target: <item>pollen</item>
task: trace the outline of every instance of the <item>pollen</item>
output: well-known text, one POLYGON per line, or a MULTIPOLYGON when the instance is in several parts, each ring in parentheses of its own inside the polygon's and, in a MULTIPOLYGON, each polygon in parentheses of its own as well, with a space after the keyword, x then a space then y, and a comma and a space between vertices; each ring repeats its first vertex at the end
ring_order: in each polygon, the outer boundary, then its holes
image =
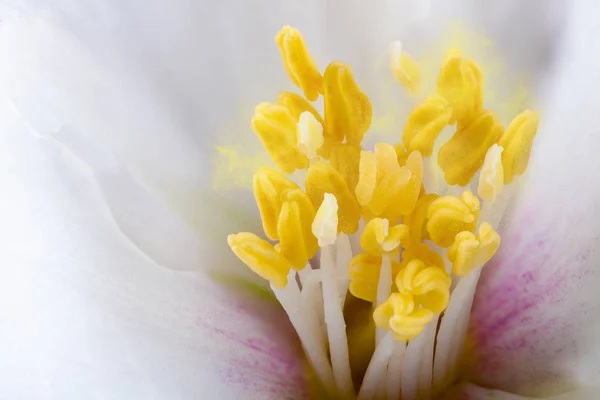
POLYGON ((333 60, 321 74, 299 30, 286 25, 275 36, 288 77, 300 92, 281 91, 274 102, 257 104, 250 125, 277 168, 261 167, 254 173, 253 190, 264 234, 244 232, 227 236, 228 247, 247 267, 268 282, 297 332, 308 362, 330 398, 365 399, 431 398, 444 392, 444 382, 460 381, 458 368, 471 305, 482 268, 495 256, 502 243, 497 225, 513 192, 503 186, 516 186, 527 167, 540 119, 539 113, 523 109, 504 130, 496 113, 484 103, 484 73, 476 61, 453 49, 441 59, 438 77, 429 82, 435 93, 420 93, 425 80, 415 59, 402 49, 400 41, 390 44, 389 77, 400 83, 396 90, 407 93, 415 104, 400 132, 392 132, 387 142, 369 139, 373 108, 364 86, 347 63, 333 60))

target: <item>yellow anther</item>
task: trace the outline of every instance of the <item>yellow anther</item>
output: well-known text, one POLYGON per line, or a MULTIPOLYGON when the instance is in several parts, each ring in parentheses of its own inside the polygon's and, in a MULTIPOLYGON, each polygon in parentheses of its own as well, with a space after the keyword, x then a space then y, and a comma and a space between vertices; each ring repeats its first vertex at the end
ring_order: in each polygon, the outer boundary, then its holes
POLYGON ((388 219, 374 218, 367 223, 360 238, 360 243, 363 250, 368 253, 386 253, 394 251, 400 246, 401 242, 407 240, 409 235, 408 226, 401 224, 399 224, 390 228, 388 219))
POLYGON ((305 111, 300 115, 297 126, 298 149, 310 160, 317 158, 317 151, 323 144, 323 127, 311 112, 305 111))
POLYGON ((390 69, 398 82, 406 88, 410 92, 417 92, 419 88, 421 76, 417 63, 408 55, 408 53, 402 50, 402 45, 400 41, 395 41, 390 44, 390 69))
POLYGON ((496 117, 495 114, 489 111, 482 111, 467 124, 458 128, 457 132, 441 147, 438 156, 438 163, 445 175, 445 179, 448 184, 464 186, 468 184, 477 171, 483 164, 485 155, 492 144, 496 143, 502 134, 503 129, 496 117))
POLYGON ((452 196, 446 196, 439 198, 431 203, 428 210, 428 215, 427 230, 432 241, 439 246, 444 247, 449 247, 454 241, 455 236, 460 232, 465 231, 473 232, 476 226, 480 207, 479 200, 469 191, 465 191, 460 198, 452 196))
POLYGON ((445 98, 453 109, 453 117, 451 122, 458 121, 461 123, 470 119, 473 115, 481 110, 483 106, 483 75, 478 65, 473 60, 463 57, 459 52, 449 52, 443 60, 437 82, 437 90, 438 94, 445 98))
POLYGON ((252 270, 263 278, 269 281, 277 288, 283 288, 288 284, 287 275, 291 266, 288 260, 283 256, 268 242, 251 233, 245 232, 235 234, 228 235, 227 241, 229 246, 236 256, 252 270))
POLYGON ((489 223, 485 222, 480 225, 477 236, 468 231, 457 233, 454 243, 448 250, 448 259, 453 263, 452 271, 457 276, 462 276, 466 275, 476 268, 481 267, 491 259, 499 247, 501 240, 500 236, 493 229, 489 223))
POLYGON ((504 134, 499 141, 499 145, 503 146, 502 162, 504 169, 504 183, 507 184, 511 183, 514 177, 522 174, 525 170, 528 164, 533 141, 537 132, 539 121, 539 114, 530 110, 526 110, 520 114, 513 120, 504 134))
POLYGON ((255 108, 255 113, 252 119, 252 128, 261 141, 264 147, 278 166, 286 173, 291 173, 296 169, 306 168, 309 164, 307 157, 298 150, 297 145, 296 122, 287 108, 277 104, 261 103, 255 108))
POLYGON ((342 143, 333 147, 330 153, 330 161, 336 170, 337 169, 344 178, 347 183, 350 190, 354 193, 359 177, 359 168, 361 152, 361 148, 347 143, 342 143))
POLYGON ((360 90, 355 81, 350 67, 340 62, 332 62, 324 72, 324 102, 325 122, 324 126, 326 135, 340 142, 346 137, 346 142, 358 147, 371 123, 372 115, 372 109, 370 99, 360 90))
POLYGON ((423 167, 422 158, 419 152, 413 152, 407 159, 405 166, 400 166, 395 148, 388 144, 377 142, 374 153, 363 150, 359 167, 359 179, 355 192, 359 201, 368 217, 382 217, 394 222, 403 215, 408 214, 414 209, 421 187, 423 175, 423 167))
POLYGON ((377 327, 387 330, 392 330, 395 339, 400 340, 412 340, 422 333, 425 327, 433 318, 433 312, 424 308, 417 310, 412 294, 408 293, 392 293, 388 299, 376 308, 373 314, 373 318, 377 327))
POLYGON ((317 240, 313 234, 311 228, 315 215, 315 209, 310 199, 306 193, 299 189, 295 190, 290 190, 285 193, 277 225, 277 230, 280 242, 279 252, 289 260, 293 268, 297 270, 303 269, 306 265, 309 259, 312 258, 318 249, 317 240))
POLYGON ((278 240, 277 226, 279 217, 286 192, 290 190, 300 190, 299 186, 287 178, 282 174, 273 169, 264 167, 259 169, 255 174, 253 178, 253 188, 254 194, 260 213, 264 231, 268 238, 272 240, 278 240))
POLYGON ((324 199, 317 211, 316 215, 312 224, 312 233, 318 240, 318 245, 321 247, 334 244, 336 240, 338 232, 338 204, 334 195, 329 193, 324 193, 324 199))
POLYGON ((324 193, 330 193, 334 195, 339 205, 338 214, 339 219, 338 230, 345 233, 350 234, 355 233, 358 229, 358 222, 361 217, 359 204, 349 188, 342 175, 332 166, 325 162, 321 161, 312 164, 309 168, 306 179, 306 190, 313 203, 315 208, 319 208, 324 198, 324 193))
POLYGON ((495 144, 488 149, 479 177, 478 194, 482 199, 493 202, 502 189, 504 181, 504 177, 502 161, 502 157, 503 147, 495 144))
POLYGON ((451 276, 442 269, 436 266, 426 266, 424 262, 418 259, 409 262, 397 275, 395 281, 398 289, 400 293, 412 293, 416 304, 428 309, 434 313, 439 313, 446 309, 450 298, 450 294, 451 276))
MULTIPOLYGON (((367 253, 363 253, 353 257, 348 267, 350 276, 349 291, 356 297, 371 302, 375 302, 377 297, 378 284, 382 261, 382 256, 379 254, 367 253)), ((392 260, 392 276, 396 276, 400 270, 400 263, 392 260)))
POLYGON ((428 239, 429 237, 426 228, 428 210, 431 203, 439 197, 437 194, 428 194, 419 198, 413 211, 403 219, 403 223, 408 226, 410 232, 409 241, 409 247, 413 248, 418 246, 421 240, 428 239))
POLYGON ((452 110, 445 99, 438 95, 432 95, 414 108, 408 118, 404 128, 402 139, 404 145, 409 151, 418 150, 424 156, 431 156, 435 141, 441 132, 449 123, 452 117, 452 110))
POLYGON ((322 124, 323 120, 321 116, 317 110, 303 97, 295 93, 289 92, 280 92, 277 98, 277 103, 287 108, 290 113, 295 120, 298 120, 300 116, 303 112, 310 112, 315 118, 318 122, 322 124))
POLYGON ((315 101, 318 97, 319 93, 323 93, 323 78, 320 73, 314 59, 308 50, 301 34, 297 29, 286 25, 276 34, 275 41, 281 53, 284 66, 287 73, 291 81, 304 92, 305 97, 311 101, 315 101))

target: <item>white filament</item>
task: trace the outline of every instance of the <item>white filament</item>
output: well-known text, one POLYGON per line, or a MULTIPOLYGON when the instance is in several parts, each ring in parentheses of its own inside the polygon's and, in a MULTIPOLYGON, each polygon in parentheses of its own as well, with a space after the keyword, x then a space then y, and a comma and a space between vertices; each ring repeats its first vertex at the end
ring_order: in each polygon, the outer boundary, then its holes
POLYGON ((406 342, 397 340, 394 344, 394 351, 389 361, 386 376, 386 398, 396 400, 400 398, 401 388, 401 382, 403 362, 404 355, 406 348, 406 342))
MULTIPOLYGON (((377 292, 377 306, 383 303, 387 300, 391 293, 392 277, 391 264, 391 260, 388 255, 384 254, 382 257, 382 261, 379 278, 377 292)), ((386 331, 380 328, 376 328, 376 343, 378 344, 385 334, 386 331)))
POLYGON ((373 399, 378 390, 378 386, 382 384, 383 377, 385 377, 388 363, 394 351, 394 340, 390 331, 388 332, 376 347, 375 351, 371 359, 363 380, 361 388, 358 396, 358 400, 368 400, 373 399))
POLYGON ((332 246, 325 246, 321 251, 321 262, 324 310, 325 322, 327 326, 327 332, 329 340, 330 355, 334 378, 339 391, 346 399, 353 399, 355 394, 352 379, 349 360, 349 355, 346 331, 346 326, 340 304, 339 293, 337 287, 336 270, 333 257, 333 250, 332 246))

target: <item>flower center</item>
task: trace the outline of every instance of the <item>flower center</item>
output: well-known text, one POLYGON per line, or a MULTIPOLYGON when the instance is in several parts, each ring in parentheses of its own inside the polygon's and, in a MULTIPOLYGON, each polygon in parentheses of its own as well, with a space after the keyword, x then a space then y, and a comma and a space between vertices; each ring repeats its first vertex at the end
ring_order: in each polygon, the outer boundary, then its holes
MULTIPOLYGON (((371 151, 363 146, 363 138, 369 129, 372 116, 371 102, 355 82, 350 66, 337 61, 330 63, 321 75, 299 31, 286 25, 275 37, 288 76, 304 95, 282 92, 275 103, 259 103, 252 119, 252 128, 282 172, 263 167, 254 174, 253 188, 267 241, 248 231, 228 236, 228 243, 235 254, 252 270, 267 280, 295 327, 309 362, 326 391, 333 397, 348 399, 401 399, 430 398, 456 379, 475 289, 482 268, 493 256, 502 242, 496 230, 518 176, 525 171, 539 118, 535 112, 525 110, 504 130, 494 113, 484 108, 482 72, 476 62, 455 51, 447 53, 441 64, 435 93, 422 99, 407 118, 400 144, 377 143, 371 151), (435 141, 445 128, 455 125, 455 133, 439 147, 435 141), (299 185, 287 176, 298 170, 305 171, 299 185), (310 103, 323 96, 324 116, 310 103)), ((417 63, 403 50, 399 41, 391 44, 390 68, 397 81, 413 94, 419 93, 420 75, 417 63)))

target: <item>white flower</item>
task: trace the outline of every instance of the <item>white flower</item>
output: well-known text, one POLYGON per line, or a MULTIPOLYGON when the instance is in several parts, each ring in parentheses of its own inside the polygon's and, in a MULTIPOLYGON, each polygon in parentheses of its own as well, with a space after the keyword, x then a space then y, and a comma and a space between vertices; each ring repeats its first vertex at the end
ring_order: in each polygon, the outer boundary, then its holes
MULTIPOLYGON (((524 181, 502 224, 502 247, 482 274, 470 318, 475 363, 454 387, 469 399, 518 398, 525 396, 594 399, 600 380, 599 323, 600 302, 597 241, 600 224, 597 212, 599 114, 595 109, 600 80, 599 35, 595 28, 600 8, 584 0, 571 3, 499 2, 494 5, 442 0, 424 8, 424 2, 306 2, 232 1, 205 4, 182 1, 61 1, 50 4, 29 0, 0 4, 0 164, 3 273, 0 283, 0 398, 147 398, 298 399, 312 396, 302 353, 287 317, 259 281, 227 250, 227 233, 261 230, 249 189, 213 190, 214 146, 238 144, 251 155, 260 146, 247 125, 254 104, 273 97, 288 82, 271 37, 285 23, 300 27, 320 66, 336 58, 352 64, 381 118, 398 103, 387 90, 387 43, 400 38, 408 49, 424 49, 447 32, 448 22, 457 19, 470 28, 484 30, 505 61, 508 73, 502 73, 498 97, 511 92, 528 72, 524 85, 538 94, 541 123, 524 181)), ((390 126, 383 117, 375 135, 390 126)), ((255 159, 244 160, 252 171, 255 159)))

